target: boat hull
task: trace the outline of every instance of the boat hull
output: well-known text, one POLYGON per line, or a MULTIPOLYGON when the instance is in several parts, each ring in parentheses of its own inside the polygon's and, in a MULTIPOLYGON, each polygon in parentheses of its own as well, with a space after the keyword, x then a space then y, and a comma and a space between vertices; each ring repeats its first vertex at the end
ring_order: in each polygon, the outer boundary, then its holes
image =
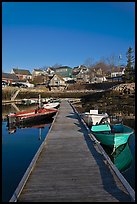
POLYGON ((112 131, 106 130, 108 131, 102 130, 104 131, 97 131, 97 127, 96 126, 96 131, 92 131, 92 133, 102 144, 110 146, 112 148, 117 148, 121 145, 127 143, 129 136, 133 133, 133 129, 122 124, 118 124, 116 125, 112 125, 111 130, 112 131))
POLYGON ((107 133, 93 133, 97 139, 98 140, 103 144, 106 145, 108 145, 113 148, 116 148, 123 144, 127 143, 128 139, 130 135, 129 133, 125 134, 127 133, 123 134, 124 133, 120 134, 116 134, 112 133, 113 134, 107 133))
POLYGON ((57 109, 36 109, 34 110, 26 111, 15 113, 10 113, 7 117, 8 124, 17 125, 27 124, 27 123, 29 124, 38 122, 39 124, 39 121, 45 121, 49 120, 56 114, 57 110, 57 109))
POLYGON ((44 108, 49 109, 54 108, 58 108, 60 105, 60 103, 58 102, 54 103, 48 103, 43 105, 44 108))
POLYGON ((109 122, 109 118, 107 113, 97 114, 93 114, 86 112, 82 114, 81 115, 81 116, 87 125, 90 127, 93 125, 95 125, 101 123, 102 120, 104 119, 109 122))
POLYGON ((33 123, 35 123, 40 121, 44 121, 42 120, 46 121, 52 118, 56 113, 57 112, 50 112, 52 113, 43 114, 30 117, 25 117, 27 118, 22 117, 18 117, 16 121, 18 124, 18 122, 21 123, 22 122, 24 124, 30 123, 28 124, 33 123))
POLYGON ((122 148, 122 151, 116 155, 113 155, 113 162, 118 169, 122 172, 128 169, 131 165, 133 159, 132 156, 128 143, 124 144, 124 149, 122 144, 122 146, 118 146, 120 147, 117 149, 122 148))

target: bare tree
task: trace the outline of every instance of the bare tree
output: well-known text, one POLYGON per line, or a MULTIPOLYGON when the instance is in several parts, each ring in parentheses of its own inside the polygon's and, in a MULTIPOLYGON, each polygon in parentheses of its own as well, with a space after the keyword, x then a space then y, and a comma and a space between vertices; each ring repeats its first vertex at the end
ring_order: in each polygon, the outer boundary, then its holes
POLYGON ((110 68, 111 72, 115 71, 114 70, 114 66, 115 68, 118 58, 113 54, 107 58, 106 59, 110 68))
POLYGON ((50 66, 47 65, 42 66, 40 69, 43 70, 48 70, 46 69, 50 66))
POLYGON ((97 76, 98 74, 103 76, 106 75, 107 75, 109 68, 108 64, 105 64, 107 63, 103 60, 105 59, 101 59, 101 60, 97 62, 94 66, 94 70, 96 71, 97 74, 98 72, 97 76))
POLYGON ((93 61, 94 61, 92 57, 90 57, 86 59, 83 65, 84 65, 89 68, 93 67, 93 61))
POLYGON ((57 68, 62 66, 62 64, 55 63, 52 67, 51 65, 52 68, 57 68))

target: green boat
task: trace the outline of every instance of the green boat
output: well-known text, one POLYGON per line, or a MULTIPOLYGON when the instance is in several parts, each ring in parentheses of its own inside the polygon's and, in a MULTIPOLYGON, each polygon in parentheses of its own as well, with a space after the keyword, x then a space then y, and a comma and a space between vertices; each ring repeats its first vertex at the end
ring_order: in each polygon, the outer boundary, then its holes
POLYGON ((128 142, 127 143, 118 147, 112 156, 112 158, 113 156, 112 161, 115 165, 121 172, 125 171, 130 167, 133 160, 131 152, 129 147, 128 142))
POLYGON ((129 136, 134 133, 134 130, 131 128, 123 124, 112 124, 114 125, 106 124, 101 124, 97 125, 93 125, 91 128, 91 131, 92 133, 102 144, 107 145, 114 149, 114 150, 120 146, 121 145, 127 143, 129 136))
POLYGON ((119 171, 123 172, 127 170, 129 168, 130 168, 131 165, 133 160, 132 154, 129 147, 128 142, 125 144, 121 145, 112 153, 111 147, 110 149, 108 146, 104 146, 103 144, 103 147, 106 152, 109 156, 111 160, 118 169, 119 171))

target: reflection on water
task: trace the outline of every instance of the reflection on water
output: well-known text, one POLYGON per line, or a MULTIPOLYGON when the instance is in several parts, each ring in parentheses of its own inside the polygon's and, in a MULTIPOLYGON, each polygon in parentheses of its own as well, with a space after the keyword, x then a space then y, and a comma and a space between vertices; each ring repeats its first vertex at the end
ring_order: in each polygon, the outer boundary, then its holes
POLYGON ((17 129, 32 128, 36 128, 41 129, 45 127, 45 126, 49 126, 49 124, 51 124, 53 120, 53 118, 49 118, 49 120, 43 121, 45 120, 33 121, 30 123, 8 123, 7 121, 7 126, 9 134, 11 134, 17 131, 17 129))
MULTIPOLYGON (((33 158, 42 142, 43 142, 48 132, 51 125, 51 123, 53 119, 49 121, 45 125, 44 121, 39 121, 39 123, 35 124, 33 123, 31 126, 28 124, 24 126, 7 126, 7 122, 5 117, 5 119, 2 123, 2 202, 5 202, 9 201, 21 179, 33 158)), ((15 108, 11 105, 2 106, 3 116, 7 114, 12 111, 16 112, 15 108)), ((25 106, 25 108, 20 106, 20 110, 25 110, 30 107, 25 106)), ((30 106, 33 110, 34 106, 30 106)))
MULTIPOLYGON (((44 123, 44 121, 31 126, 28 124, 24 126, 16 127, 18 126, 10 127, 12 126, 7 126, 6 115, 11 112, 17 112, 16 108, 12 105, 3 105, 2 108, 2 113, 3 119, 5 116, 5 121, 2 122, 2 201, 4 202, 8 201, 11 197, 22 177, 39 147, 45 138, 47 134, 52 121, 47 124, 44 123)), ((112 155, 108 150, 104 148, 110 157, 113 162, 122 173, 127 180, 134 189, 135 187, 135 134, 132 134, 129 138, 128 143, 117 148, 115 152, 112 155)), ((20 104, 15 104, 21 111, 36 108, 36 105, 32 105, 28 106, 20 104)))
POLYGON ((38 105, 32 104, 28 106, 27 106, 23 104, 19 104, 11 103, 13 104, 8 104, 2 105, 2 115, 4 119, 8 113, 9 114, 11 112, 13 112, 22 111, 35 109, 37 106, 38 105))

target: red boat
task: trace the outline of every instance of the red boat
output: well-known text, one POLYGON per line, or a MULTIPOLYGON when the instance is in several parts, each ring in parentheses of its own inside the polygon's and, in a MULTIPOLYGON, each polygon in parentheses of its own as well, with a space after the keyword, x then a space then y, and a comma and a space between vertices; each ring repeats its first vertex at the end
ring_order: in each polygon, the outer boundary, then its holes
POLYGON ((19 112, 15 113, 12 113, 8 114, 7 118, 8 120, 8 124, 13 124, 30 123, 28 124, 32 123, 42 120, 46 121, 50 119, 55 115, 58 110, 56 109, 49 109, 43 108, 39 108, 37 109, 26 111, 19 112))

